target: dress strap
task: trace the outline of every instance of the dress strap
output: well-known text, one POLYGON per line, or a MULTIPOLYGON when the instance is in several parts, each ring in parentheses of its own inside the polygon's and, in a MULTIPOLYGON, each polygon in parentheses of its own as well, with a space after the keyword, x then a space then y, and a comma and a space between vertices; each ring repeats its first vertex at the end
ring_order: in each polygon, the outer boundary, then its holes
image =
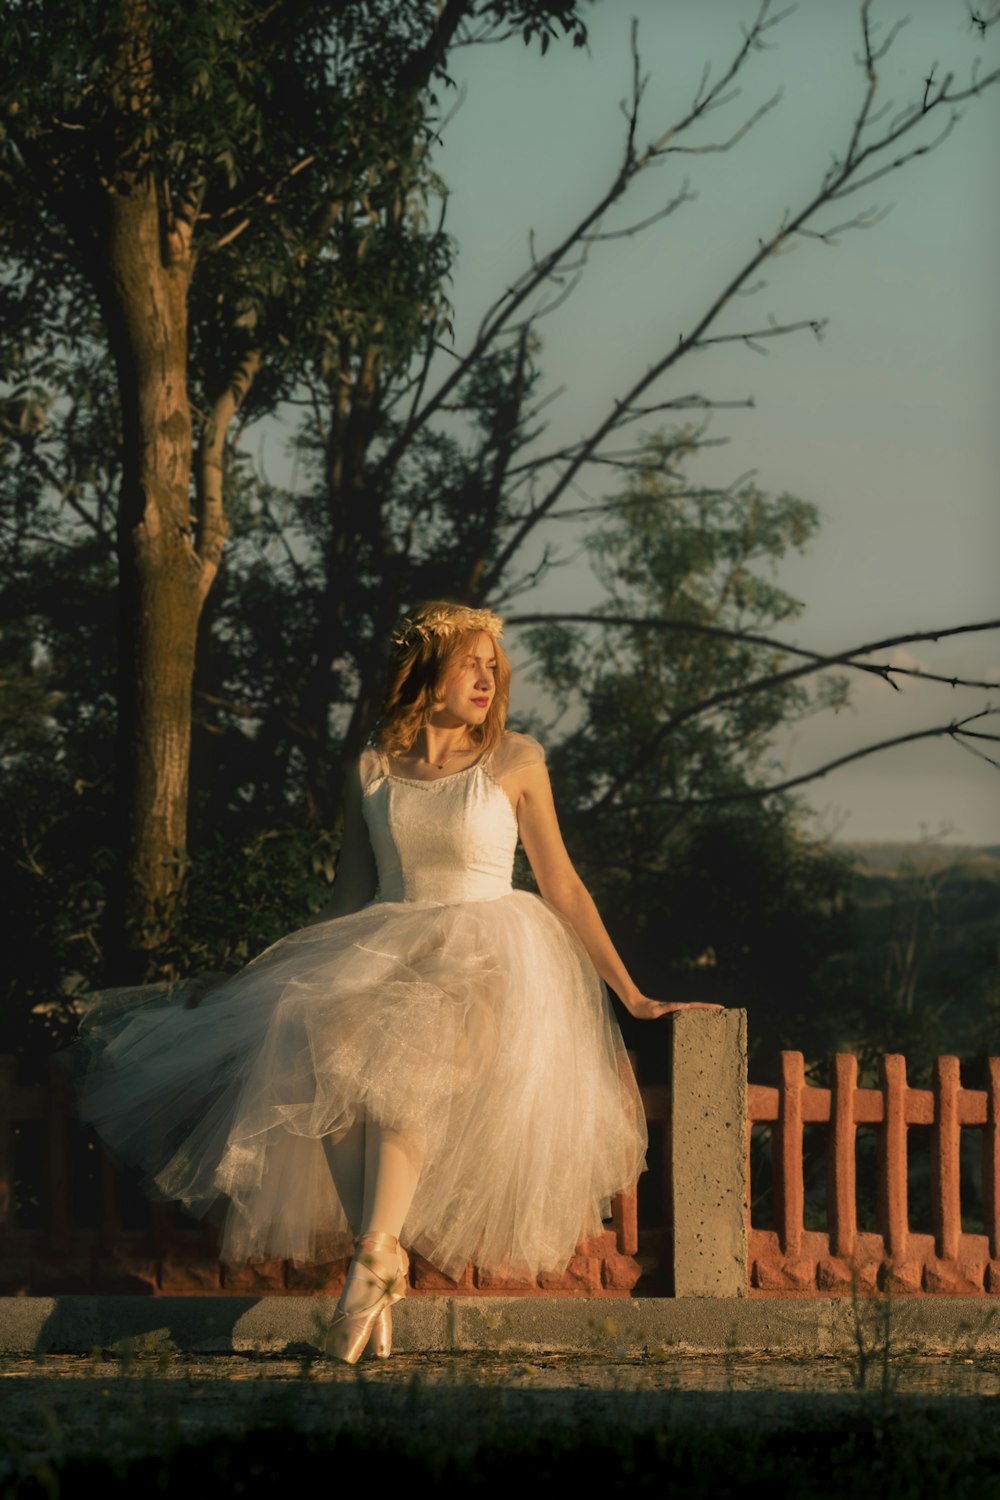
POLYGON ((366 791, 376 783, 388 775, 389 771, 385 755, 376 745, 370 744, 362 752, 359 763, 359 772, 362 792, 366 791))

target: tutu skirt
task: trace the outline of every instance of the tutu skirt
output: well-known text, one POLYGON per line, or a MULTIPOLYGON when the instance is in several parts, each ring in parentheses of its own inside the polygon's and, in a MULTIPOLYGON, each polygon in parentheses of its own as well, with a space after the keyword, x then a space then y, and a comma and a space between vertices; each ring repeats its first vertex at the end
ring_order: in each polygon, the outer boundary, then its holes
POLYGON ((471 1261, 494 1273, 529 1277, 564 1268, 580 1239, 599 1232, 614 1193, 631 1186, 645 1166, 646 1129, 636 1085, 604 987, 570 925, 538 896, 515 890, 495 899, 444 904, 376 901, 355 914, 305 927, 277 943, 189 1009, 183 992, 108 992, 96 998, 81 1027, 80 1111, 119 1157, 142 1168, 153 1196, 180 1200, 199 1215, 222 1200, 226 1209, 220 1256, 231 1263, 283 1256, 301 1264, 335 1258, 348 1248, 348 1224, 327 1165, 321 1138, 339 1136, 359 1117, 404 1132, 423 1156, 419 1183, 402 1232, 403 1241, 453 1278, 471 1261))

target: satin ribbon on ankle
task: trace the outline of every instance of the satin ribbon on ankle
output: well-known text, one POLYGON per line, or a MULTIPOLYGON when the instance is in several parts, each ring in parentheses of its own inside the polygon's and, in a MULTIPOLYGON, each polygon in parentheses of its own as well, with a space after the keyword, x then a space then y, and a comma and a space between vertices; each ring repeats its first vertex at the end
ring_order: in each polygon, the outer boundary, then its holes
POLYGON ((327 1351, 348 1363, 356 1363, 366 1346, 370 1345, 374 1357, 387 1358, 391 1354, 392 1340, 391 1305, 405 1296, 406 1288, 405 1268, 400 1261, 410 1262, 397 1237, 383 1232, 371 1231, 356 1237, 354 1259, 358 1259, 368 1279, 383 1289, 373 1304, 354 1313, 347 1313, 338 1308, 328 1331, 326 1343, 327 1351), (387 1278, 381 1275, 359 1251, 366 1250, 375 1254, 395 1249, 397 1270, 387 1278), (341 1347, 331 1349, 331 1342, 341 1347))

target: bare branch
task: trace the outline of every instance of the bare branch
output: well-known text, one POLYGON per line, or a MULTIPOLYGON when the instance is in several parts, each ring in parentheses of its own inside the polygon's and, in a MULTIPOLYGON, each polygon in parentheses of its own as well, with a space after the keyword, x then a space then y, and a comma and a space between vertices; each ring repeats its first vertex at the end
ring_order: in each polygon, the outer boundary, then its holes
MULTIPOLYGON (((768 674, 736 686, 720 690, 678 711, 653 731, 589 811, 601 811, 682 724, 728 702, 780 687, 829 667, 844 666, 882 677, 893 686, 891 675, 923 675, 919 670, 864 662, 856 659, 901 645, 937 640, 1000 628, 1000 618, 932 631, 912 632, 883 639, 833 654, 816 653, 760 634, 682 620, 646 620, 640 617, 573 614, 537 614, 510 617, 507 626, 557 622, 667 629, 731 639, 763 646, 806 659, 804 664, 768 674)), ((996 687, 995 683, 963 683, 960 679, 940 678, 952 686, 996 687)))
MULTIPOLYGON (((505 623, 509 628, 551 623, 591 625, 659 630, 710 636, 766 647, 790 655, 808 659, 812 666, 775 674, 732 689, 727 689, 695 706, 699 710, 755 690, 762 690, 827 667, 846 665, 889 680, 890 674, 924 678, 954 687, 997 688, 1000 684, 995 680, 978 681, 931 673, 919 668, 907 668, 890 663, 865 663, 857 658, 904 644, 941 640, 956 635, 982 632, 1000 628, 1000 619, 977 622, 930 632, 910 633, 884 639, 831 655, 820 653, 758 633, 683 619, 607 614, 560 612, 526 614, 508 617, 505 623)), ((709 491, 692 493, 728 493, 709 491)))
POLYGON ((568 279, 560 292, 548 302, 540 304, 528 317, 515 324, 511 325, 505 332, 509 335, 520 335, 543 317, 554 311, 564 303, 580 283, 583 273, 582 268, 577 271, 575 275, 568 279))
MULTIPOLYGON (((707 336, 709 330, 736 293, 750 281, 767 258, 782 251, 791 236, 807 225, 825 205, 860 188, 873 178, 939 145, 943 135, 898 157, 892 165, 858 178, 859 169, 876 154, 885 151, 943 103, 953 103, 977 94, 1000 77, 1000 68, 963 91, 949 93, 950 76, 924 108, 875 140, 861 146, 861 136, 870 114, 877 78, 875 67, 876 56, 883 56, 890 37, 876 53, 872 44, 866 4, 862 11, 867 85, 846 155, 827 171, 818 189, 795 215, 784 214, 780 225, 769 238, 759 241, 757 249, 702 312, 690 333, 679 338, 673 348, 647 368, 623 399, 617 400, 586 441, 581 443, 545 496, 535 506, 530 519, 514 532, 496 560, 486 586, 491 589, 537 522, 557 503, 564 491, 618 423, 623 409, 634 406, 639 396, 660 379, 690 351, 713 344, 739 340, 758 352, 764 352, 754 335, 707 336)), ((820 321, 786 325, 789 332, 808 327, 818 338, 824 325, 820 321)))
POLYGON ((643 219, 621 230, 591 233, 582 237, 582 243, 589 244, 631 237, 667 217, 686 202, 694 202, 697 196, 689 191, 689 185, 686 179, 680 190, 664 207, 643 219))
POLYGON ((812 238, 831 246, 837 243, 834 236, 853 229, 867 229, 873 227, 887 217, 893 206, 889 204, 879 208, 873 207, 860 211, 857 215, 826 230, 821 231, 800 227, 796 232, 798 236, 812 238))
POLYGON ((635 24, 632 29, 632 91, 630 104, 623 106, 627 121, 626 136, 620 167, 602 196, 550 252, 536 261, 533 256, 531 268, 500 297, 485 314, 470 350, 459 361, 437 390, 403 428, 380 461, 374 483, 379 484, 394 470, 413 435, 439 411, 465 375, 502 332, 508 330, 519 310, 565 261, 574 247, 588 248, 587 237, 595 233, 607 210, 622 196, 632 180, 668 148, 671 140, 699 120, 720 101, 763 32, 780 18, 768 18, 771 0, 763 0, 757 16, 723 76, 709 89, 702 88, 686 114, 666 133, 640 153, 636 147, 638 116, 645 83, 640 71, 635 24))
POLYGON ((819 340, 822 336, 828 321, 827 319, 807 319, 787 324, 771 324, 766 328, 715 336, 702 339, 698 342, 697 348, 706 348, 717 344, 734 343, 743 343, 754 349, 758 340, 770 339, 810 329, 819 340))
MULTIPOLYGON (((833 202, 851 195, 903 166, 909 162, 927 154, 943 143, 951 133, 960 117, 956 111, 949 118, 936 137, 930 141, 905 152, 888 163, 854 182, 848 182, 840 191, 829 193, 829 201, 833 202)), ((909 123, 914 124, 921 116, 916 114, 909 123)), ((868 154, 864 153, 857 164, 868 154)), ((992 77, 1000 77, 999 72, 992 77)))
MULTIPOLYGON (((196 700, 222 710, 233 717, 250 721, 259 720, 267 710, 265 705, 256 706, 247 705, 196 687, 194 694, 196 700)), ((199 716, 198 724, 210 732, 220 732, 215 724, 199 716)))
MULTIPOLYGON (((769 786, 749 788, 739 792, 718 794, 708 797, 681 797, 659 796, 626 803, 612 803, 612 810, 617 812, 636 811, 655 806, 682 806, 688 808, 716 806, 741 801, 760 800, 819 779, 842 766, 883 750, 929 738, 950 737, 965 748, 962 737, 972 737, 1000 743, 1000 736, 966 730, 966 725, 983 716, 1000 713, 1000 708, 987 708, 963 720, 953 720, 946 724, 911 732, 876 742, 836 758, 814 769, 769 786)), ((599 803, 585 811, 592 813, 597 805, 605 805, 603 797, 599 803)), ((987 756, 981 755, 991 764, 1000 766, 987 756)))
POLYGON ((1000 761, 988 755, 977 747, 966 742, 970 738, 985 738, 995 740, 1000 740, 1000 736, 988 736, 980 735, 970 731, 965 731, 962 738, 955 737, 955 741, 961 748, 995 768, 1000 769, 1000 761))
MULTIPOLYGON (((38 542, 47 548, 60 548, 68 553, 75 551, 75 544, 71 541, 65 541, 48 533, 38 533, 19 527, 13 526, 3 518, 0 518, 0 527, 10 535, 14 544, 26 541, 38 542)), ((14 577, 12 570, 8 569, 14 577)))
POLYGON ((644 406, 627 409, 623 422, 635 420, 668 411, 743 409, 752 409, 755 405, 755 398, 714 399, 693 394, 670 399, 644 406))
POLYGON ((982 6, 974 8, 970 3, 967 7, 971 27, 978 30, 980 37, 984 37, 987 30, 1000 20, 1000 5, 994 0, 993 15, 984 15, 982 6))
MULTIPOLYGON (((782 92, 779 88, 771 97, 755 110, 733 134, 724 141, 696 146, 672 146, 664 144, 670 137, 672 132, 667 133, 660 141, 653 143, 652 151, 657 160, 665 160, 668 156, 677 154, 698 155, 728 152, 741 142, 760 120, 781 102, 782 92)), ((735 94, 717 101, 718 105, 728 102, 735 94)))
MULTIPOLYGON (((422 361, 414 386, 409 415, 405 424, 407 428, 411 428, 422 401, 434 354, 440 346, 434 334, 435 323, 431 323, 422 361)), ((442 197, 436 232, 439 236, 443 231, 447 212, 448 198, 446 193, 442 197)))
POLYGON ((467 84, 463 82, 459 88, 454 102, 435 129, 435 137, 439 142, 452 121, 456 117, 467 102, 468 92, 467 84))
MULTIPOLYGON (((621 431, 633 423, 667 411, 676 411, 738 409, 754 409, 754 398, 723 400, 714 400, 697 395, 688 395, 670 400, 632 408, 620 407, 612 431, 621 431)), ((586 438, 534 456, 511 468, 509 477, 518 477, 576 458, 586 438)), ((702 435, 706 429, 704 424, 696 433, 686 435, 683 442, 676 446, 688 455, 704 447, 722 446, 729 442, 727 438, 706 439, 702 435)), ((616 462, 614 456, 605 452, 591 455, 587 462, 598 465, 616 462)), ((643 461, 648 467, 648 450, 639 447, 629 450, 630 455, 645 455, 643 461)), ((565 388, 560 389, 533 409, 532 416, 565 388)))

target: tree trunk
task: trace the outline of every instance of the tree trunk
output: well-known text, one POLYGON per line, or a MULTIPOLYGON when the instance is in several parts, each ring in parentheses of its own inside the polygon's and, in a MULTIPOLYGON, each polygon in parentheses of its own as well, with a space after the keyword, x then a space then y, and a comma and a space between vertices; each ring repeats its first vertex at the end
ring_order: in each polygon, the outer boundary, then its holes
POLYGON ((192 423, 187 391, 187 297, 191 271, 191 255, 166 252, 155 179, 150 174, 115 184, 108 199, 106 315, 120 385, 123 423, 123 473, 118 523, 120 582, 119 629, 119 786, 123 819, 124 887, 118 910, 119 963, 134 974, 156 970, 156 953, 167 938, 183 881, 186 842, 192 685, 197 628, 203 596, 202 570, 193 542, 190 497, 192 457, 192 423))

